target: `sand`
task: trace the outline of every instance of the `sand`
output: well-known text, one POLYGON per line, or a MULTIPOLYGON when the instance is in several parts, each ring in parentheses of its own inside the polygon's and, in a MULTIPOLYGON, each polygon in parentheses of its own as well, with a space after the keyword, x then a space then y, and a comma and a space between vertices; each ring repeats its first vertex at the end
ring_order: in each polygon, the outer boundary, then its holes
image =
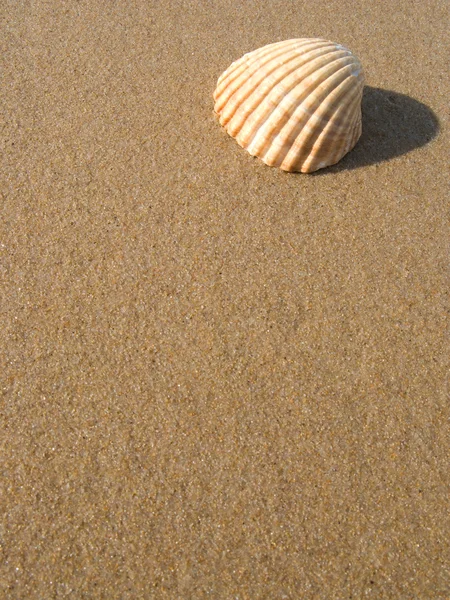
POLYGON ((2 2, 2 134, 0 247, 1 515, 0 597, 7 598, 203 599, 446 599, 450 597, 449 424, 448 252, 449 246, 449 4, 444 0, 385 2, 380 0, 295 2, 172 1, 128 1, 2 2), (349 47, 362 60, 367 78, 362 140, 339 165, 313 175, 289 174, 268 167, 241 149, 219 126, 213 114, 212 93, 219 74, 244 53, 274 41, 319 35, 349 47))

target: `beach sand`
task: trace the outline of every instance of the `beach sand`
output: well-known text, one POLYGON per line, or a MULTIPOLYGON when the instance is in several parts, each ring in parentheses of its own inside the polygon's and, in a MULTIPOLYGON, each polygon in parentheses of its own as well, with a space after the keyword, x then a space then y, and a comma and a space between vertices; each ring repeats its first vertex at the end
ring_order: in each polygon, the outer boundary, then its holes
POLYGON ((199 1, 61 2, 2 3, 2 136, 0 245, 1 511, 0 597, 11 599, 95 598, 216 599, 448 599, 450 595, 448 320, 449 178, 448 97, 449 4, 444 0, 417 1, 215 2, 199 1), (362 141, 337 166, 309 175, 283 173, 250 156, 221 129, 213 113, 212 95, 218 76, 241 55, 268 43, 296 37, 325 37, 349 47, 365 65, 366 81, 362 141))

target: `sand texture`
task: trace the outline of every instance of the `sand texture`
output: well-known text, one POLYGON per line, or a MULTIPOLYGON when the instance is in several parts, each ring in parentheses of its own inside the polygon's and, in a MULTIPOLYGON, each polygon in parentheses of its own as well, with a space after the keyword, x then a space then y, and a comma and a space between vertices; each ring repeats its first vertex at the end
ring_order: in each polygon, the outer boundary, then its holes
POLYGON ((192 1, 4 0, 0 6, 1 21, 0 312, 0 517, 0 599, 224 599, 237 600, 450 599, 449 262, 449 86, 450 6, 447 0, 409 1, 192 1), (211 98, 219 75, 242 54, 268 43, 295 37, 322 37, 344 44, 360 58, 366 73, 362 140, 338 165, 311 175, 285 173, 252 157, 219 127, 211 98))

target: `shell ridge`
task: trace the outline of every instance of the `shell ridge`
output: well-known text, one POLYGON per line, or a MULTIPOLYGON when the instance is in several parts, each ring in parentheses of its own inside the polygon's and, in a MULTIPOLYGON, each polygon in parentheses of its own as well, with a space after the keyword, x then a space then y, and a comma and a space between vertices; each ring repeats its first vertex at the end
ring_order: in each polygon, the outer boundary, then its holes
MULTIPOLYGON (((279 131, 273 137, 264 155, 272 164, 273 156, 277 152, 276 164, 282 164, 293 147, 288 145, 290 143, 294 145, 298 137, 302 132, 307 132, 311 125, 310 123, 311 119, 317 120, 317 110, 320 110, 323 99, 322 94, 327 95, 327 89, 332 79, 339 79, 344 77, 339 83, 340 86, 345 79, 345 71, 349 64, 345 64, 340 69, 331 71, 324 79, 312 81, 309 87, 304 89, 301 100, 299 98, 294 110, 288 117, 279 131), (312 97, 313 101, 309 106, 304 106, 304 102, 307 97, 312 97), (316 91, 320 88, 320 92, 316 91)), ((322 68, 324 72, 334 63, 322 68)), ((341 59, 338 59, 333 63, 338 62, 341 59)), ((307 139, 306 133, 303 138, 307 139)), ((304 151, 307 152, 306 145, 304 151)))
MULTIPOLYGON (((288 165, 294 155, 296 164, 304 161, 300 158, 303 156, 307 157, 314 153, 314 147, 317 140, 325 130, 332 133, 336 130, 335 117, 336 111, 341 112, 345 112, 348 104, 344 104, 344 100, 348 93, 352 93, 351 83, 347 77, 341 81, 337 87, 333 92, 333 101, 323 110, 324 103, 319 103, 314 111, 286 154, 282 164, 286 162, 288 165), (315 123, 322 121, 326 123, 322 130, 314 126, 315 123), (300 146, 302 150, 301 154, 299 151, 300 146)), ((336 135, 338 135, 340 129, 338 125, 336 135)), ((306 162, 307 158, 303 160, 306 162)))
MULTIPOLYGON (((301 83, 293 79, 289 88, 283 89, 274 97, 268 94, 260 104, 262 108, 259 110, 264 114, 257 120, 259 106, 253 110, 254 122, 250 124, 253 128, 253 134, 244 141, 246 145, 242 145, 252 154, 259 156, 260 151, 255 148, 249 148, 260 130, 262 135, 270 135, 270 139, 267 141, 266 146, 270 145, 277 135, 268 124, 272 119, 275 120, 278 114, 280 121, 279 128, 283 128, 287 122, 291 119, 293 114, 303 103, 304 99, 329 78, 338 71, 333 70, 336 62, 341 61, 346 57, 339 56, 334 60, 328 63, 317 72, 330 72, 325 79, 318 81, 314 79, 310 81, 307 88, 304 82, 311 76, 315 68, 314 61, 309 61, 302 66, 302 68, 307 68, 304 79, 301 83), (272 110, 264 112, 264 106, 272 106, 272 110), (301 93, 297 96, 294 94, 297 87, 301 93)), ((272 124, 276 127, 276 123, 272 124)))
POLYGON ((298 44, 304 40, 291 40, 286 43, 282 42, 262 48, 246 54, 235 62, 219 77, 214 95, 219 96, 228 84, 224 85, 227 78, 230 79, 229 84, 233 83, 235 79, 230 77, 236 70, 241 69, 235 77, 239 77, 242 73, 251 68, 258 69, 265 65, 262 61, 267 55, 275 57, 283 54, 292 50, 297 51, 305 45, 319 48, 325 45, 332 47, 332 42, 324 42, 324 40, 312 40, 313 44, 306 40, 307 44, 298 44))
POLYGON ((324 154, 330 146, 335 149, 329 156, 330 164, 335 164, 346 151, 345 146, 348 141, 345 136, 340 134, 343 129, 342 125, 336 125, 335 119, 339 119, 340 124, 344 123, 349 114, 352 115, 348 129, 352 133, 351 142, 354 137, 354 133, 355 123, 358 117, 358 113, 354 110, 358 104, 358 93, 354 93, 354 90, 349 90, 354 94, 348 94, 353 97, 347 106, 342 104, 329 120, 325 127, 316 138, 308 156, 302 165, 302 170, 309 171, 315 165, 319 165, 324 154))
MULTIPOLYGON (((292 76, 300 69, 308 67, 308 69, 304 76, 309 76, 314 67, 311 63, 315 60, 331 54, 327 49, 320 48, 310 51, 315 53, 314 56, 307 59, 297 54, 291 56, 289 60, 281 64, 274 63, 272 70, 267 73, 260 74, 259 78, 252 82, 253 77, 257 75, 257 70, 248 80, 249 87, 243 86, 242 96, 232 98, 238 91, 234 94, 230 96, 229 103, 221 114, 220 121, 222 125, 231 121, 245 104, 245 111, 243 111, 243 120, 238 124, 230 125, 230 134, 237 135, 244 125, 249 117, 257 110, 258 106, 265 102, 269 102, 273 101, 272 96, 277 86, 282 87, 282 82, 290 77, 293 79, 291 85, 279 93, 285 96, 299 83, 292 76), (278 72, 278 76, 274 79, 274 74, 278 72), (267 82, 271 75, 270 82, 270 87, 267 82), (320 50, 322 54, 315 54, 320 50)), ((311 54, 307 52, 307 57, 311 54)))
POLYGON ((277 48, 275 53, 268 53, 254 61, 245 63, 236 75, 236 77, 229 81, 226 85, 216 89, 216 93, 220 89, 219 93, 215 95, 216 104, 215 111, 220 112, 224 104, 230 101, 238 90, 234 88, 239 86, 240 81, 247 79, 247 83, 252 78, 260 71, 260 84, 266 76, 278 68, 282 69, 284 65, 290 61, 280 63, 275 61, 284 55, 293 52, 291 60, 299 59, 302 63, 303 56, 307 56, 311 53, 322 50, 325 51, 323 45, 319 46, 314 45, 311 49, 309 49, 303 54, 299 54, 296 47, 290 47, 286 50, 285 48, 277 48), (273 69, 267 73, 262 70, 267 66, 273 62, 273 69), (229 87, 233 84, 236 84, 231 88, 229 87))
POLYGON ((279 51, 275 53, 267 53, 263 56, 255 60, 243 63, 237 73, 235 73, 235 77, 231 78, 216 88, 217 95, 215 95, 216 105, 215 112, 219 112, 224 105, 234 96, 241 81, 247 80, 253 76, 268 63, 285 53, 285 49, 275 49, 279 51))
MULTIPOLYGON (((259 55, 263 55, 269 52, 277 46, 282 46, 285 42, 276 42, 251 51, 247 52, 238 59, 232 62, 230 66, 222 73, 218 79, 217 84, 217 88, 222 81, 227 77, 237 68, 248 63, 250 57, 259 55)), ((296 40, 287 40, 286 43, 287 44, 296 40)))
MULTIPOLYGON (((247 75, 247 80, 242 88, 247 88, 248 94, 244 93, 233 101, 233 97, 239 92, 239 88, 225 88, 224 92, 228 89, 226 97, 221 100, 220 105, 216 105, 215 109, 218 114, 221 110, 221 106, 226 102, 233 102, 232 106, 238 101, 246 100, 256 91, 266 78, 278 69, 281 69, 292 60, 301 59, 298 54, 293 54, 290 60, 286 63, 282 63, 276 62, 279 57, 286 53, 285 51, 272 55, 266 55, 267 60, 260 64, 253 64, 246 67, 237 77, 235 81, 239 85, 239 79, 247 75), (267 72, 263 71, 263 67, 267 67, 271 63, 273 63, 273 68, 267 72), (259 70, 260 72, 259 77, 256 77, 259 70), (253 82, 253 78, 256 78, 253 82)), ((230 113, 227 113, 226 121, 230 120, 235 112, 230 109, 230 113)))
POLYGON ((235 138, 238 144, 270 166, 279 166, 282 170, 309 172, 334 164, 354 147, 361 135, 361 103, 364 84, 364 73, 360 62, 346 47, 318 38, 298 38, 274 43, 247 53, 235 62, 219 77, 214 95, 215 104, 214 108, 219 117, 219 121, 230 135, 235 138))
POLYGON ((351 131, 351 137, 347 139, 344 138, 343 142, 340 149, 340 156, 344 155, 352 149, 356 144, 361 136, 362 128, 361 113, 360 104, 360 98, 354 100, 354 112, 351 124, 348 131, 351 131))
MULTIPOLYGON (((255 64, 266 56, 271 54, 275 51, 279 50, 281 54, 286 51, 283 41, 278 43, 271 44, 257 50, 246 53, 239 59, 231 64, 229 68, 219 77, 217 84, 216 92, 225 81, 225 79, 230 77, 240 66, 245 71, 250 65, 255 64)), ((292 40, 285 43, 287 48, 296 47, 294 42, 297 40, 292 40)), ((227 85, 235 80, 234 77, 227 85)))

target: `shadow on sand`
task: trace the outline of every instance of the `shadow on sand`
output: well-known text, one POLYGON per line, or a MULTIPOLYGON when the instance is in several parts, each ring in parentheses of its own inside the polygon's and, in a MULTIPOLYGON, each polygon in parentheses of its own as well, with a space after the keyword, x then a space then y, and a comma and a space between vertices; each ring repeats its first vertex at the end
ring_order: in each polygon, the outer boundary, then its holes
POLYGON ((438 135, 439 129, 439 120, 432 110, 422 103, 406 95, 389 90, 365 86, 362 104, 362 135, 355 148, 336 165, 315 172, 311 175, 323 175, 357 168, 386 161, 394 157, 402 155, 426 144, 438 135))

